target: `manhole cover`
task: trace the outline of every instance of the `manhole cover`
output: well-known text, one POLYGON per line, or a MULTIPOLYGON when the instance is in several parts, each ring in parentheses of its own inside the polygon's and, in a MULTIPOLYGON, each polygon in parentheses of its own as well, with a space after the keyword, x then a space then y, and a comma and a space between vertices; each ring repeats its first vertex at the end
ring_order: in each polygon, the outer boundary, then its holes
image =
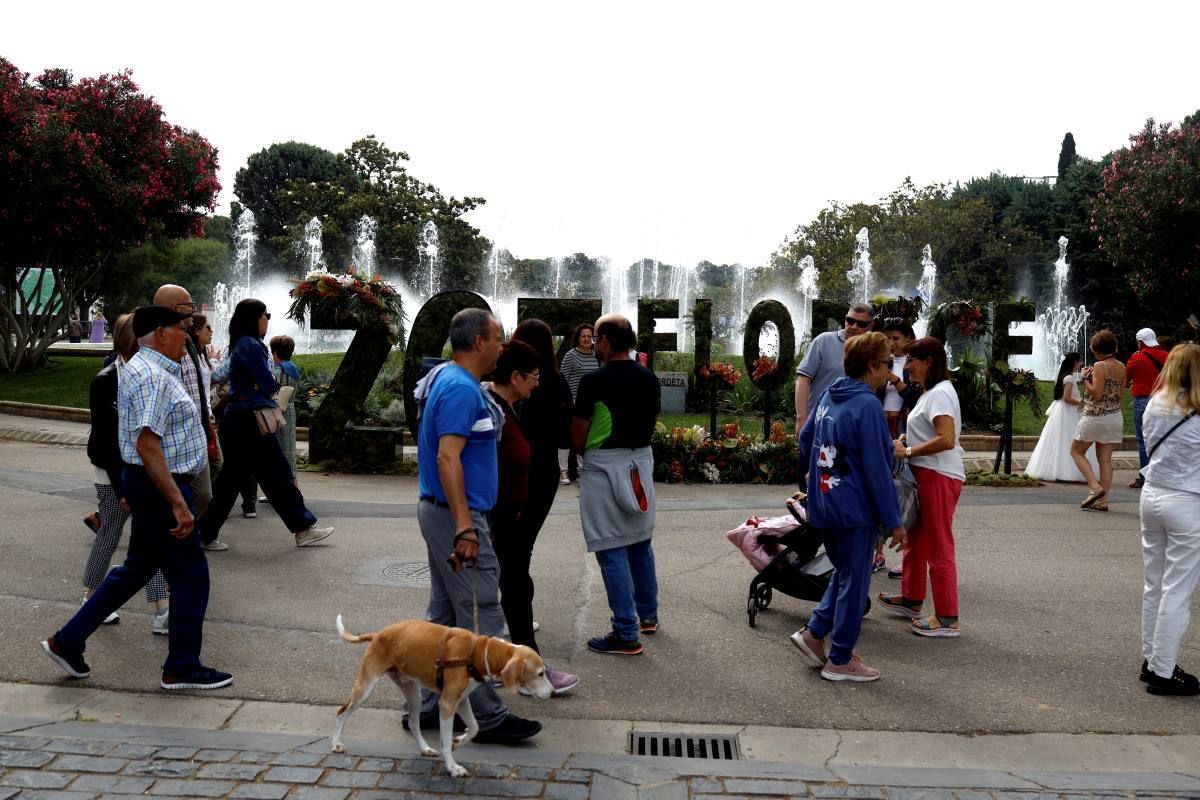
POLYGON ((354 582, 360 584, 389 586, 409 588, 425 588, 430 586, 430 574, 428 562, 424 560, 398 560, 394 558, 372 559, 355 570, 354 582))

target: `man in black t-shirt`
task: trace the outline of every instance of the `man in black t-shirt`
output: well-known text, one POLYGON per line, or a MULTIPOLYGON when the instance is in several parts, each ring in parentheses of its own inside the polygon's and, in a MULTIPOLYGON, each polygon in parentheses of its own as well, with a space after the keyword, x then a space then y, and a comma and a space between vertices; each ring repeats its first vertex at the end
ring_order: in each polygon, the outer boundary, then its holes
POLYGON ((574 449, 584 455, 580 470, 580 510, 587 549, 595 554, 600 565, 612 616, 612 632, 588 640, 590 650, 603 653, 634 655, 643 652, 638 633, 654 634, 658 624, 657 579, 651 542, 655 520, 652 455, 650 441, 659 409, 660 391, 655 374, 628 357, 636 339, 628 319, 616 314, 603 316, 595 325, 596 351, 602 367, 582 377, 575 403, 571 436, 574 449))

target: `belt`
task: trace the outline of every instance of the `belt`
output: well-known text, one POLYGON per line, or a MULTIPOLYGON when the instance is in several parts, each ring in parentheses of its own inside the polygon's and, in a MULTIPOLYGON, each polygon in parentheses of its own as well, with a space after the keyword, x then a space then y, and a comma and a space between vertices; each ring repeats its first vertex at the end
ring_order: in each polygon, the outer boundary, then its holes
MULTIPOLYGON (((171 473, 172 478, 178 482, 189 483, 195 479, 195 475, 187 473, 171 473)), ((134 469, 144 472, 148 472, 142 464, 127 464, 128 467, 134 469)))
POLYGON ((447 502, 441 501, 432 496, 421 496, 419 501, 430 503, 444 509, 449 509, 450 505, 447 502))

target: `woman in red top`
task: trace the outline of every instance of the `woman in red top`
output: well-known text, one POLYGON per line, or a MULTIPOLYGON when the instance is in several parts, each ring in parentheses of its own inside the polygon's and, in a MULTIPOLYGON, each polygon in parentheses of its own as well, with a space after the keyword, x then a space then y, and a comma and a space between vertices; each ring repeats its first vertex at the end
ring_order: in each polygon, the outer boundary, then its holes
MULTIPOLYGON (((521 341, 513 340, 505 344, 496 366, 488 391, 503 411, 505 419, 498 445, 499 479, 497 502, 490 515, 493 545, 500 567, 499 584, 502 606, 512 642, 538 650, 534 634, 532 604, 534 585, 529 573, 532 547, 526 536, 522 516, 527 513, 531 456, 530 444, 523 432, 515 408, 532 394, 540 379, 539 355, 533 347, 521 341)), ((565 693, 578 684, 578 677, 547 665, 546 676, 554 688, 554 695, 565 693)))

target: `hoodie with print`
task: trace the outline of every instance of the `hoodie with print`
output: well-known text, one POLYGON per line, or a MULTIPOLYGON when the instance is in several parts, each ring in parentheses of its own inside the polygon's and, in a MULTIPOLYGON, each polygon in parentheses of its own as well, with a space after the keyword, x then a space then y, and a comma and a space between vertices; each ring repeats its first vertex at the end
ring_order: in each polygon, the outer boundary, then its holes
POLYGON ((887 531, 902 524, 891 472, 893 465, 893 446, 880 402, 867 384, 851 378, 840 378, 820 397, 799 438, 799 467, 801 474, 808 473, 808 514, 811 524, 819 528, 871 528, 880 526, 887 531))

